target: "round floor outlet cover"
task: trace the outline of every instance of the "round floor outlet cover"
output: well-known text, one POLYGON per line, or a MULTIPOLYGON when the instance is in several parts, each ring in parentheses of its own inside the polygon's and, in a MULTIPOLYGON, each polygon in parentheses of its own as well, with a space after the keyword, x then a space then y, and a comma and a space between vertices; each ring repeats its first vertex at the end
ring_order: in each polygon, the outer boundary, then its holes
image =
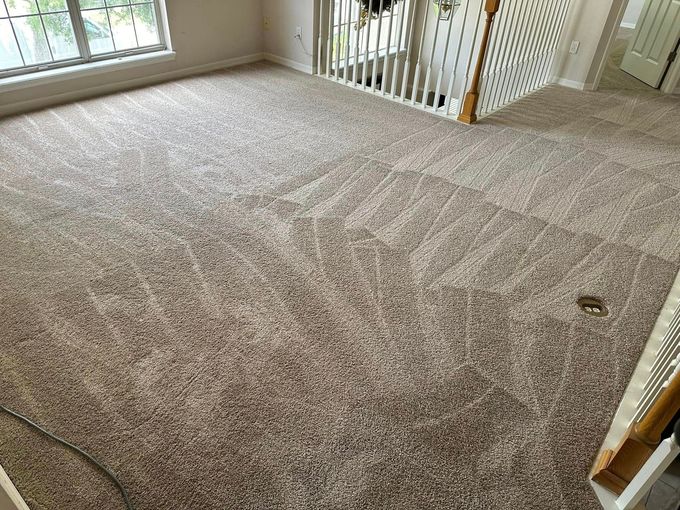
POLYGON ((583 312, 589 315, 597 317, 604 317, 608 315, 609 311, 602 300, 594 297, 582 297, 578 299, 577 303, 583 312))

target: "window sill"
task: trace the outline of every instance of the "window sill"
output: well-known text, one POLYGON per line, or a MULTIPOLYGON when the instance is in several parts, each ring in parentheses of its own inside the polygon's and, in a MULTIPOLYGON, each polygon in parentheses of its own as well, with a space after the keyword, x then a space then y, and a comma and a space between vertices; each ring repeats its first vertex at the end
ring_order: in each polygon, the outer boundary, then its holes
POLYGON ((102 74, 115 71, 175 60, 176 52, 169 50, 155 51, 155 52, 121 57, 65 67, 42 71, 0 79, 0 93, 67 80, 102 74))

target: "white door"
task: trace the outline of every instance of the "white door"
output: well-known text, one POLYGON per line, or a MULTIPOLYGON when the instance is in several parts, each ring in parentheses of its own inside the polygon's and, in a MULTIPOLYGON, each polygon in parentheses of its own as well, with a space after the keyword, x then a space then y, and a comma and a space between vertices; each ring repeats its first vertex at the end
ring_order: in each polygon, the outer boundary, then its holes
POLYGON ((621 69, 655 88, 660 86, 665 73, 670 63, 670 58, 677 46, 680 38, 680 0, 646 0, 635 30, 625 54, 621 65, 621 69))

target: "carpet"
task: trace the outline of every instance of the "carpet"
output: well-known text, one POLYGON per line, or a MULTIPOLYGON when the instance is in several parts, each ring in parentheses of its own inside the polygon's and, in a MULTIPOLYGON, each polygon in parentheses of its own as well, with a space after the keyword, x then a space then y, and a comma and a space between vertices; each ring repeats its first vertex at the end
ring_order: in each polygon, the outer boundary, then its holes
MULTIPOLYGON (((680 101, 630 90, 586 93, 549 86, 471 127, 274 65, 258 63, 0 120, 0 401, 95 455, 118 474, 138 509, 597 509, 587 474, 680 263, 680 101), (612 311, 607 318, 586 317, 574 303, 580 295, 599 295, 612 311)), ((0 413, 0 461, 32 509, 118 509, 123 504, 114 486, 83 459, 0 413)))

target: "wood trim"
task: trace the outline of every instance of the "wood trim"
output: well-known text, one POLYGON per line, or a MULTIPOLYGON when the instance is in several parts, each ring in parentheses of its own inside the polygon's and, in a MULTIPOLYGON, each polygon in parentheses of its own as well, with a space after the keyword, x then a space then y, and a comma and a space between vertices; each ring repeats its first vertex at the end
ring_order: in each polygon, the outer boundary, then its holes
POLYGON ((477 121, 477 109, 479 97, 479 91, 482 71, 490 37, 492 24, 496 14, 500 6, 500 0, 486 0, 484 9, 486 13, 486 19, 479 52, 473 77, 469 91, 467 92, 463 101, 463 106, 461 112, 458 117, 458 120, 467 124, 471 124, 477 121))
POLYGON ((8 510, 29 510, 29 508, 3 468, 0 465, 0 508, 8 510))
POLYGON ((617 494, 621 494, 626 487, 652 454, 660 441, 662 433, 680 408, 680 372, 673 377, 670 384, 657 399, 641 421, 630 425, 616 449, 603 452, 593 469, 592 480, 596 482, 617 494))
POLYGON ((668 425, 680 408, 680 372, 673 377, 670 384, 660 395, 646 414, 642 421, 635 426, 635 433, 646 444, 655 446, 660 442, 662 432, 668 425))

